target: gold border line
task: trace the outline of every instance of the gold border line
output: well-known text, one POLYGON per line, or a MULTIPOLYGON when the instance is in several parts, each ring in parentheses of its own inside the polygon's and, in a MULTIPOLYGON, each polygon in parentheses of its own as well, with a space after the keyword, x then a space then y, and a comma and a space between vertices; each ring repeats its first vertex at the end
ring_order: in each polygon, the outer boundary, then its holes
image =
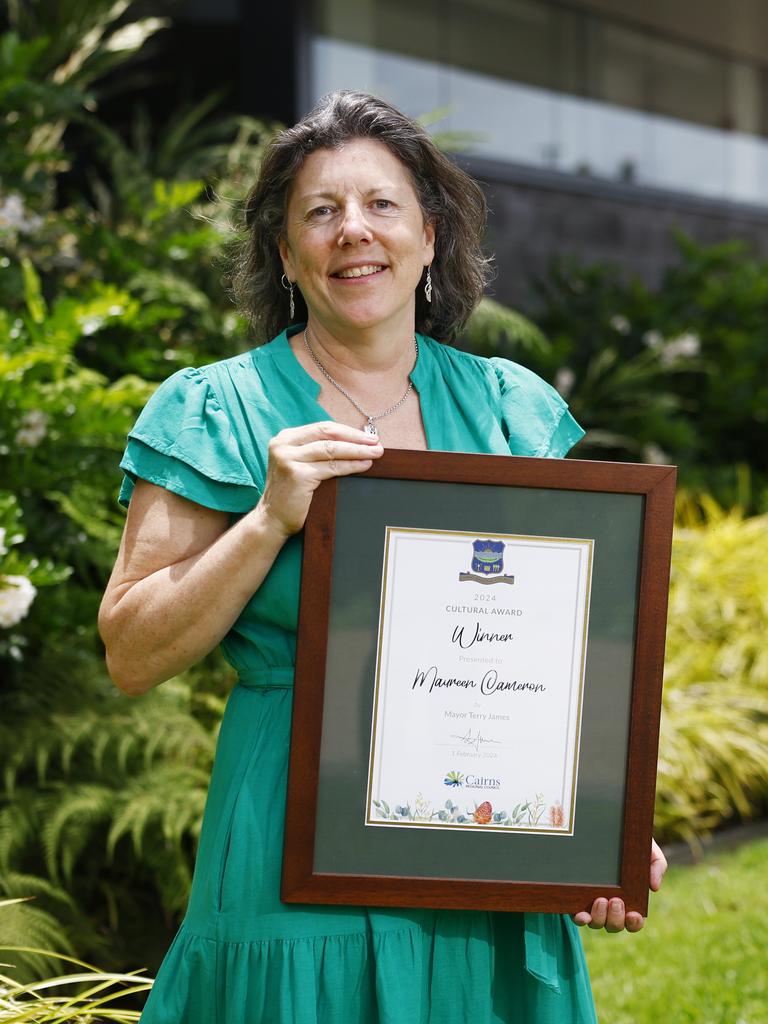
POLYGON ((572 783, 570 799, 570 818, 569 825, 573 833, 575 826, 575 799, 578 777, 578 765, 581 742, 581 725, 583 710, 583 702, 589 616, 591 601, 591 584, 593 564, 594 540, 586 540, 589 554, 584 596, 585 603, 583 617, 581 660, 577 711, 575 725, 575 745, 572 769, 572 783))
POLYGON ((390 546, 390 534, 396 527, 387 526, 385 528, 385 545, 380 603, 379 630, 377 646, 377 657, 373 704, 371 739, 369 753, 369 765, 366 810, 366 824, 371 824, 371 802, 375 763, 377 727, 377 723, 379 708, 379 687, 381 668, 381 655, 383 643, 386 600, 390 546))

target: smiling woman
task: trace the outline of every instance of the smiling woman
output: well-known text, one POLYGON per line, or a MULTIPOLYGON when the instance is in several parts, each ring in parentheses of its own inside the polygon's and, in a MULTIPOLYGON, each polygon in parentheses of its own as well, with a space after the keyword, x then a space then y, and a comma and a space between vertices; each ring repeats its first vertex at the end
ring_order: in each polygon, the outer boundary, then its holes
POLYGON ((318 324, 313 333, 322 345, 324 332, 339 337, 373 328, 380 334, 384 329, 400 339, 414 330, 416 286, 434 258, 435 225, 426 222, 408 171, 381 141, 367 140, 353 140, 337 151, 319 150, 308 157, 290 189, 284 236, 278 244, 287 280, 297 283, 318 324))
MULTIPOLYGON (((583 434, 556 392, 524 368, 500 359, 483 360, 449 346, 481 296, 489 264, 480 247, 486 211, 481 188, 439 152, 421 127, 381 100, 361 93, 337 93, 272 142, 246 206, 247 239, 235 273, 235 294, 266 344, 222 362, 180 371, 159 387, 128 437, 121 499, 129 513, 119 553, 99 614, 111 677, 127 693, 140 694, 193 664, 219 643, 238 675, 221 728, 188 912, 157 979, 142 1019, 145 1024, 494 1024, 502 1022, 589 1024, 596 1020, 582 950, 573 922, 560 916, 284 905, 278 899, 300 575, 301 533, 313 493, 323 479, 367 470, 387 446, 550 457, 562 457, 583 434)), ((582 921, 611 930, 638 930, 643 919, 600 901, 582 921)))

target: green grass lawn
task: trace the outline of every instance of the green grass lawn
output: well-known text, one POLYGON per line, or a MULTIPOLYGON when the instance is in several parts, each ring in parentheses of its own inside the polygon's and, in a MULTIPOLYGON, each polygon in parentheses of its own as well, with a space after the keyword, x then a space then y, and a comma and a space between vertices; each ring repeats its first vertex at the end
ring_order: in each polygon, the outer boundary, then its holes
POLYGON ((758 840, 732 852, 710 855, 699 865, 670 867, 660 893, 652 897, 648 920, 642 933, 613 935, 582 929, 600 1024, 768 1024, 768 840, 758 840))

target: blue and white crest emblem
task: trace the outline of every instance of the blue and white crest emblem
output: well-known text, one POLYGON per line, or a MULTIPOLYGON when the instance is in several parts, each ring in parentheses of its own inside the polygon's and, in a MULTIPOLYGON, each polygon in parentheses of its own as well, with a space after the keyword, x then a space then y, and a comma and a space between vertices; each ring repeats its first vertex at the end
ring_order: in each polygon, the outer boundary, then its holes
POLYGON ((504 555, 505 545, 503 541, 488 539, 476 539, 472 545, 472 556, 470 572, 460 572, 459 577, 460 582, 471 582, 487 584, 499 583, 514 584, 514 575, 504 575, 504 555))
POLYGON ((501 541, 494 541, 490 540, 477 540, 473 542, 473 556, 470 570, 484 575, 501 573, 503 569, 503 556, 505 544, 501 541))

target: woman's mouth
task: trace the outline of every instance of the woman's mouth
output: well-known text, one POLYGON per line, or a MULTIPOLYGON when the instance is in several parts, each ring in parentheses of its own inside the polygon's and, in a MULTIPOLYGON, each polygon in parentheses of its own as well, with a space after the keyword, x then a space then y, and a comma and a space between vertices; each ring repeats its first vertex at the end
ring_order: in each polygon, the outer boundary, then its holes
POLYGON ((371 264, 345 269, 330 275, 334 278, 344 280, 353 280, 370 277, 379 274, 387 269, 386 266, 371 264))

